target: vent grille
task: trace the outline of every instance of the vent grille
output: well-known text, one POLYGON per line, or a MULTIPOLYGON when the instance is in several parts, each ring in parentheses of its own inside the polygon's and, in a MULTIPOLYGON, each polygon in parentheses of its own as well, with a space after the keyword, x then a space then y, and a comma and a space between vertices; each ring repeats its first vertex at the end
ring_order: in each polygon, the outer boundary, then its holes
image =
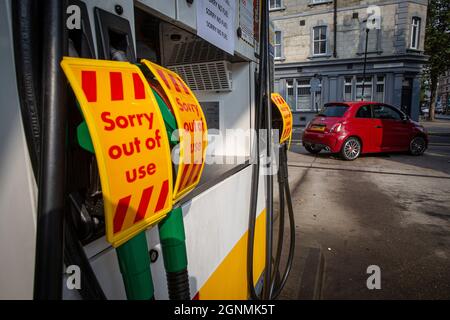
POLYGON ((195 40, 191 41, 173 44, 171 50, 172 53, 169 58, 167 64, 171 65, 176 64, 185 64, 193 62, 200 62, 213 61, 224 60, 227 55, 216 48, 216 47, 203 40, 195 40))
POLYGON ((168 68, 180 75, 192 90, 205 91, 232 91, 232 83, 231 64, 226 61, 216 61, 214 62, 199 63, 170 66, 168 68))

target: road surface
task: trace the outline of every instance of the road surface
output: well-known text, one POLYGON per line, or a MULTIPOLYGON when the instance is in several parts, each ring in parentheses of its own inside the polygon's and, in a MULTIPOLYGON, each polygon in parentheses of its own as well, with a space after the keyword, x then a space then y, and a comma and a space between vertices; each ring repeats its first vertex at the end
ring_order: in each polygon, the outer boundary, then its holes
MULTIPOLYGON (((345 162, 325 153, 314 156, 310 155, 297 143, 293 145, 289 155, 290 185, 292 190, 296 223, 297 248, 294 269, 287 285, 280 299, 295 299, 304 297, 299 292, 301 283, 314 275, 305 273, 305 251, 309 248, 319 248, 323 255, 323 270, 319 299, 450 299, 450 136, 442 135, 430 138, 432 143, 424 156, 414 157, 407 154, 374 155, 364 156, 353 162, 345 162), (365 283, 369 276, 366 272, 369 265, 378 265, 381 271, 381 290, 369 290, 365 283)), ((440 129, 440 133, 448 132, 440 129)))

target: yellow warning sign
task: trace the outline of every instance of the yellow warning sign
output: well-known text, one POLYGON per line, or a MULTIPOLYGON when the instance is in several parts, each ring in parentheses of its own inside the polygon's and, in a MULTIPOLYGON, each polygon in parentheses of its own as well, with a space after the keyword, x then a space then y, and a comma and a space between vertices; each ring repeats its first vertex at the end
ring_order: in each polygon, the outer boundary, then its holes
POLYGON ((282 131, 280 135, 280 144, 284 143, 287 140, 291 138, 293 125, 292 113, 290 107, 281 95, 277 93, 272 93, 271 95, 271 99, 273 102, 277 107, 282 117, 283 123, 283 127, 282 131))
POLYGON ((201 107, 196 98, 190 89, 180 77, 174 72, 146 60, 140 61, 151 71, 165 92, 170 102, 172 110, 177 122, 179 138, 179 157, 177 174, 173 196, 175 201, 180 199, 194 188, 200 180, 205 160, 207 144, 207 127, 205 117, 201 107))
POLYGON ((78 100, 92 140, 99 170, 104 201, 107 240, 116 247, 122 244, 151 225, 161 220, 172 207, 172 170, 169 144, 163 119, 152 91, 138 67, 129 63, 64 57, 61 65, 78 100))

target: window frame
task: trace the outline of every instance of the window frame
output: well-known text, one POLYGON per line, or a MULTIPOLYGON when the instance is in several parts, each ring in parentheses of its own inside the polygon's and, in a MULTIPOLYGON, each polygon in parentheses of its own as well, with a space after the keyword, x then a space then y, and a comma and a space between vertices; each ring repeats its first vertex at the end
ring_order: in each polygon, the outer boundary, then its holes
POLYGON ((297 102, 296 93, 296 84, 295 79, 291 78, 292 79, 285 79, 285 95, 284 97, 291 109, 291 111, 297 111, 296 108, 296 100, 297 102), (289 89, 292 89, 292 92, 293 102, 291 103, 289 92, 289 89), (292 103, 295 107, 293 109, 292 103))
POLYGON ((326 25, 318 25, 313 27, 312 28, 312 56, 316 57, 319 56, 324 56, 328 55, 328 26, 326 25), (315 40, 316 29, 317 30, 323 30, 324 28, 324 31, 325 39, 320 39, 320 33, 319 35, 319 39, 315 40), (321 42, 324 42, 325 46, 325 51, 326 52, 320 53, 320 47, 321 42), (315 53, 315 45, 317 41, 319 44, 319 53, 315 53))
POLYGON ((352 101, 354 101, 353 95, 354 91, 353 89, 354 85, 354 76, 344 76, 343 91, 343 101, 347 102, 352 101), (350 100, 346 100, 346 87, 350 87, 351 91, 350 93, 351 97, 350 100), (350 82, 347 82, 347 79, 350 78, 350 82))
POLYGON ((290 102, 290 96, 288 93, 290 89, 293 90, 292 101, 290 105, 292 112, 316 112, 321 110, 324 106, 323 102, 322 91, 322 83, 319 84, 320 91, 312 93, 310 83, 311 78, 305 77, 293 78, 284 78, 284 84, 285 92, 284 97, 286 101, 290 102), (309 105, 305 108, 303 103, 298 109, 299 96, 303 96, 306 97, 306 93, 303 95, 299 95, 299 89, 306 89, 308 92, 309 105), (317 108, 315 107, 317 102, 317 108))
POLYGON ((410 45, 410 49, 417 50, 419 50, 420 33, 421 25, 421 18, 416 16, 414 16, 413 18, 412 16, 411 27, 410 45), (414 36, 414 30, 416 31, 414 36))
POLYGON ((274 53, 273 51, 274 56, 274 60, 282 60, 284 59, 283 44, 283 31, 281 30, 275 30, 274 33, 274 53), (276 54, 276 47, 279 47, 280 54, 281 55, 277 57, 276 54), (277 33, 279 33, 280 37, 280 43, 276 43, 277 37, 277 33))
MULTIPOLYGON (((378 91, 378 85, 383 85, 383 97, 382 101, 374 101, 380 103, 384 103, 386 98, 386 76, 384 75, 373 75, 375 83, 375 88, 374 92, 376 96, 379 92, 378 91), (379 79, 377 79, 381 77, 383 78, 383 81, 379 81, 379 79)), ((373 101, 375 98, 373 95, 372 97, 373 101)))
POLYGON ((279 6, 272 6, 271 2, 273 1, 269 0, 269 11, 273 11, 280 10, 284 8, 283 4, 283 0, 277 0, 273 0, 275 4, 278 1, 279 1, 279 6))
MULTIPOLYGON (((374 94, 374 87, 373 83, 374 77, 376 75, 366 75, 366 78, 370 78, 370 81, 364 81, 364 78, 362 82, 358 82, 358 78, 363 78, 363 76, 362 75, 358 75, 356 76, 355 77, 355 100, 359 100, 365 97, 359 97, 358 94, 358 86, 363 86, 363 82, 364 83, 364 87, 367 87, 369 83, 370 85, 371 92, 370 99, 361 101, 372 101, 374 97, 373 92, 374 94)), ((366 89, 364 91, 366 94, 366 89)), ((361 92, 362 94, 362 89, 361 92)))
POLYGON ((295 95, 295 105, 296 103, 295 109, 297 112, 304 111, 314 111, 314 107, 313 96, 311 92, 310 79, 309 79, 308 84, 299 84, 301 80, 307 81, 308 79, 306 78, 296 78, 295 81, 294 89, 295 95), (298 108, 298 97, 299 99, 298 90, 300 88, 308 88, 309 90, 310 100, 310 104, 308 108, 298 108))

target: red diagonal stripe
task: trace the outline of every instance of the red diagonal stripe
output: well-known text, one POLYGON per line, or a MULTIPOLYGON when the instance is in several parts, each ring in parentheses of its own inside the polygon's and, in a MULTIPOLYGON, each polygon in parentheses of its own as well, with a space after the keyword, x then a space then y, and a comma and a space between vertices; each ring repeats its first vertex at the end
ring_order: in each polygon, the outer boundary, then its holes
POLYGON ((123 223, 125 219, 126 215, 129 205, 131 199, 131 195, 124 198, 120 199, 118 205, 117 205, 114 217, 113 226, 114 233, 121 231, 123 223))
POLYGON ((190 95, 190 92, 185 84, 180 77, 177 76, 177 79, 178 81, 181 85, 183 89, 186 94, 190 95))
POLYGON ((195 182, 197 179, 200 173, 202 165, 200 164, 198 164, 196 169, 195 176, 194 174, 192 181, 191 179, 191 184, 195 182))
POLYGON ((145 92, 144 85, 140 77, 137 73, 133 73, 133 81, 134 87, 135 99, 145 99, 145 92))
POLYGON ((181 92, 180 86, 179 85, 176 79, 170 74, 167 75, 170 77, 170 78, 177 92, 181 92))
POLYGON ((191 165, 185 165, 184 170, 183 168, 183 172, 181 176, 179 187, 178 189, 181 190, 185 182, 186 175, 188 170, 190 166, 191 165))
POLYGON ((169 189, 168 179, 167 181, 166 179, 163 183, 161 190, 161 192, 159 196, 155 210, 155 212, 157 212, 163 209, 166 201, 169 189))
POLYGON ((186 180, 185 185, 184 183, 183 188, 188 186, 192 184, 192 178, 197 170, 198 164, 194 164, 192 169, 190 173, 188 178, 186 180))
POLYGON ((157 70, 157 71, 159 75, 163 80, 168 89, 170 89, 170 85, 166 77, 164 72, 161 70, 157 70))
POLYGON ((145 217, 149 203, 152 194, 153 186, 151 186, 143 190, 142 195, 137 212, 134 221, 135 223, 145 218, 145 217))
POLYGON ((123 100, 123 90, 122 73, 120 72, 110 72, 111 95, 111 101, 123 100))
POLYGON ((96 102, 97 100, 97 93, 96 76, 96 72, 94 71, 82 71, 81 75, 82 77, 82 88, 88 102, 96 102))

